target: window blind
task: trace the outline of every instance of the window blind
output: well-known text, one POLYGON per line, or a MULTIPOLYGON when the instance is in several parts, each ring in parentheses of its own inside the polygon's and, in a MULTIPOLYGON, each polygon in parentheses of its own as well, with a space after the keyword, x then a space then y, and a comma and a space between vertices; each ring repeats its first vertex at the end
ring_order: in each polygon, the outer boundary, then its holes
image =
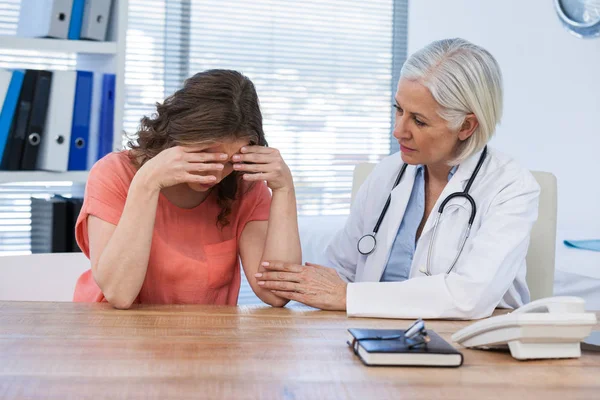
POLYGON ((349 210, 353 167, 359 162, 376 162, 390 152, 394 0, 363 1, 357 0, 305 1, 301 2, 258 0, 251 2, 240 0, 205 0, 198 2, 179 0, 130 0, 126 63, 126 99, 124 129, 129 134, 135 133, 141 116, 154 112, 154 104, 179 88, 186 77, 210 68, 225 68, 238 70, 248 76, 256 84, 264 119, 264 128, 270 145, 279 149, 292 171, 295 180, 299 215, 344 214, 349 210))

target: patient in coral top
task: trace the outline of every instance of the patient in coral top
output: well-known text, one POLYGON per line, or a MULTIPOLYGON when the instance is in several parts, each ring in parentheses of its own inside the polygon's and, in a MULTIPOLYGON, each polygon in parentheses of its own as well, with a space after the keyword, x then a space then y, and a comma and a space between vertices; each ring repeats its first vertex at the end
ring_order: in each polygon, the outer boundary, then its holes
MULTIPOLYGON (((187 80, 182 88, 157 106, 156 115, 143 118, 135 139, 129 143, 131 150, 110 154, 94 165, 88 179, 83 207, 76 225, 76 236, 79 245, 91 262, 91 268, 78 279, 73 301, 108 302, 116 308, 129 308, 132 303, 237 305, 241 277, 240 258, 247 278, 264 269, 261 265, 262 260, 301 263, 301 253, 297 222, 295 194, 291 173, 277 150, 266 146, 257 94, 252 82, 240 73, 227 70, 209 70, 195 75, 187 80)), ((272 306, 284 306, 287 301, 258 286, 255 279, 248 279, 257 296, 272 306)))

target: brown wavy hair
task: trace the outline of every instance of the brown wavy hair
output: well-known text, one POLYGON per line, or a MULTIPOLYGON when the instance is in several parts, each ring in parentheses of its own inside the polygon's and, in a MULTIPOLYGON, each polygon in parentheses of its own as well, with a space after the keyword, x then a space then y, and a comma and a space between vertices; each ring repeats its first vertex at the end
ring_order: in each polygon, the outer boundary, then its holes
MULTIPOLYGON (((182 88, 156 105, 156 113, 149 117, 141 118, 139 130, 135 136, 129 138, 128 145, 131 149, 130 158, 138 168, 164 150, 176 146, 198 145, 247 139, 251 145, 267 146, 262 123, 262 116, 256 91, 253 83, 245 76, 237 71, 218 69, 214 69, 198 73, 186 80, 182 88)), ((241 173, 234 171, 216 186, 217 202, 222 209, 217 218, 217 225, 222 228, 229 224, 232 202, 238 197, 238 188, 241 182, 241 173)))

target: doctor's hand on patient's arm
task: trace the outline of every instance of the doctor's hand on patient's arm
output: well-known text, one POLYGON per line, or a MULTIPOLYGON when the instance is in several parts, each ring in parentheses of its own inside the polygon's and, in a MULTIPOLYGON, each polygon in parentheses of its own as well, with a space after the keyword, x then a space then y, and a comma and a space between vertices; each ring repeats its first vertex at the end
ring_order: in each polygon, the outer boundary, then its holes
POLYGON ((334 269, 310 263, 304 265, 276 262, 263 262, 262 267, 267 270, 254 275, 261 287, 270 290, 279 297, 300 302, 307 305, 325 310, 346 310, 346 293, 347 283, 342 280, 334 269))

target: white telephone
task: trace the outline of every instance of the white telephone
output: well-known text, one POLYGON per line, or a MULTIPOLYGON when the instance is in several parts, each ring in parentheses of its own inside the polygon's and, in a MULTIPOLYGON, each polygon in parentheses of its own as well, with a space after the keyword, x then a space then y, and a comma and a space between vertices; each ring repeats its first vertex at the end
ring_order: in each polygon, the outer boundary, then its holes
POLYGON ((504 348, 508 346, 513 357, 520 360, 531 359, 562 358, 577 358, 581 356, 580 342, 589 335, 596 322, 596 317, 595 313, 584 311, 585 301, 578 297, 563 296, 539 299, 521 307, 505 315, 491 317, 468 326, 452 335, 452 340, 462 346, 487 349, 492 348, 504 348))

